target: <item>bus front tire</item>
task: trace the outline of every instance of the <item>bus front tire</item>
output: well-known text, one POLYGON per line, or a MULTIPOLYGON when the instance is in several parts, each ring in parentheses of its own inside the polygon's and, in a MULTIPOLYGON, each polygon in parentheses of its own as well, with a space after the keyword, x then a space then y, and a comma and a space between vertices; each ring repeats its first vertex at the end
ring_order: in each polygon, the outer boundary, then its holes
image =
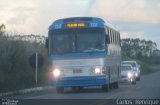
POLYGON ((64 87, 56 87, 57 94, 58 93, 63 93, 64 91, 64 87))
POLYGON ((102 85, 102 90, 108 92, 109 90, 109 85, 102 85))
POLYGON ((85 88, 81 86, 77 87, 80 89, 78 90, 83 90, 85 88))
POLYGON ((119 86, 118 82, 114 82, 116 83, 113 83, 113 87, 114 89, 118 89, 119 87, 119 86))
POLYGON ((83 87, 81 86, 75 86, 77 87, 72 87, 73 92, 74 91, 78 91, 83 90, 83 87))

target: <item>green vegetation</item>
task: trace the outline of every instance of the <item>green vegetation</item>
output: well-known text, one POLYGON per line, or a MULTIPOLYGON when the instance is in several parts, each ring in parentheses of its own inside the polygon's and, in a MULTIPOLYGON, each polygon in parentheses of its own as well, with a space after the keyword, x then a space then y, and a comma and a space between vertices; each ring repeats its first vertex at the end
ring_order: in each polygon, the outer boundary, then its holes
POLYGON ((138 62, 141 66, 141 74, 144 75, 142 74, 147 74, 154 71, 154 68, 150 68, 154 65, 155 67, 155 65, 159 65, 160 63, 160 50, 157 49, 157 47, 156 43, 149 40, 149 41, 137 39, 131 39, 127 38, 129 39, 122 39, 121 43, 122 45, 122 60, 134 60, 138 61, 138 62))
POLYGON ((142 75, 151 73, 152 71, 153 73, 153 69, 151 69, 151 66, 143 62, 139 62, 139 63, 141 66, 141 73, 142 75))
MULTIPOLYGON (((44 63, 43 67, 38 69, 38 86, 50 85, 49 84, 48 63, 49 62, 47 54, 47 50, 45 47, 45 37, 36 35, 14 35, 10 36, 5 33, 5 25, 1 24, 3 25, 0 25, 0 92, 3 92, 17 90, 27 88, 35 87, 35 69, 31 68, 29 64, 29 60, 30 56, 36 52, 37 52, 43 55, 44 59, 44 63)), ((122 60, 137 60, 141 66, 142 70, 142 74, 145 74, 151 72, 150 65, 160 64, 160 59, 159 61, 160 56, 160 52, 156 47, 156 43, 152 42, 153 41, 148 41, 137 39, 123 39, 121 43, 122 43, 122 60)))
POLYGON ((29 35, 28 37, 24 37, 20 36, 19 37, 15 36, 16 37, 9 36, 3 31, 1 29, 0 34, 0 92, 9 91, 33 87, 35 86, 35 69, 31 68, 31 67, 29 64, 29 60, 30 56, 36 52, 40 53, 44 56, 45 62, 45 63, 42 68, 39 68, 38 71, 38 86, 44 85, 48 85, 48 71, 47 61, 48 63, 47 51, 45 47, 41 42, 36 42, 38 41, 36 40, 29 41, 30 37, 33 37, 32 39, 34 39, 34 38, 37 39, 37 36, 35 35, 29 35))

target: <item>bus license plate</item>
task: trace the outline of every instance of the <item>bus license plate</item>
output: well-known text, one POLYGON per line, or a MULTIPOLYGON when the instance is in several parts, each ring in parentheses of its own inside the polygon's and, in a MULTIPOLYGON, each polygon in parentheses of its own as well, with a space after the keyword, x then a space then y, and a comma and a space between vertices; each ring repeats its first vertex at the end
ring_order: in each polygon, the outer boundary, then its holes
POLYGON ((80 73, 82 73, 82 70, 80 69, 73 69, 73 73, 75 74, 80 73))

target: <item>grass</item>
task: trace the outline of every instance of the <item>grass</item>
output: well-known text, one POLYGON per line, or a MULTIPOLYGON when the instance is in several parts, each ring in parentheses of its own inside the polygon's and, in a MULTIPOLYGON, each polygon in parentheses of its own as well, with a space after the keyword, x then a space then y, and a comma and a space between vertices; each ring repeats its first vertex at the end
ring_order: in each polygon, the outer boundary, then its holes
POLYGON ((139 62, 139 63, 141 66, 140 70, 141 68, 141 75, 149 74, 149 73, 153 72, 153 69, 150 67, 152 66, 143 62, 139 62))

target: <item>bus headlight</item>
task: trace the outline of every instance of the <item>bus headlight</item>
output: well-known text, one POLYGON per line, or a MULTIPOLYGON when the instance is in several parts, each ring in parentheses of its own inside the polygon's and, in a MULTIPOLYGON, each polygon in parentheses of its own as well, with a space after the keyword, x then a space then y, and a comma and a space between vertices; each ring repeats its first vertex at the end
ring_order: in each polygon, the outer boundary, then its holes
POLYGON ((133 76, 133 73, 130 72, 129 71, 127 75, 129 79, 130 78, 133 76))
POLYGON ((101 72, 101 68, 97 67, 95 69, 95 73, 98 74, 102 73, 101 72))
POLYGON ((56 68, 53 70, 53 75, 54 77, 58 77, 62 74, 61 73, 60 69, 56 68))
POLYGON ((107 71, 106 67, 102 67, 98 66, 99 67, 94 67, 96 68, 92 69, 95 75, 96 74, 106 74, 107 72, 107 71))

